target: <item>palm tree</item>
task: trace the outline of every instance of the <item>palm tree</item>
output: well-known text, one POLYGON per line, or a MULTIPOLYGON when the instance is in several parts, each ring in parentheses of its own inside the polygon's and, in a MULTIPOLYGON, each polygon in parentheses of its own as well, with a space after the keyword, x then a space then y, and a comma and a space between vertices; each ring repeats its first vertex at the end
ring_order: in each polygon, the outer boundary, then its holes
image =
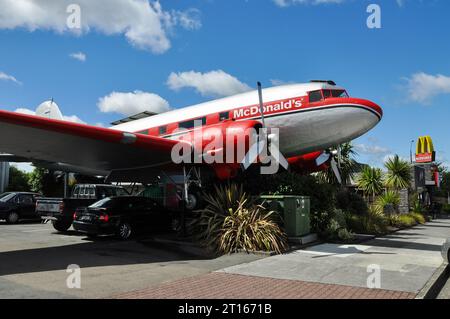
POLYGON ((389 159, 385 164, 385 166, 388 171, 386 175, 385 184, 386 187, 391 189, 398 190, 402 189, 409 188, 411 180, 411 175, 410 164, 406 161, 400 159, 398 155, 393 156, 395 157, 389 159))
POLYGON ((382 170, 378 168, 373 168, 368 166, 363 168, 362 172, 361 172, 356 181, 359 189, 363 191, 366 196, 372 195, 373 201, 377 195, 383 192, 383 177, 382 170))
MULTIPOLYGON (((341 144, 340 149, 340 171, 343 185, 347 185, 350 181, 350 179, 357 171, 360 166, 360 164, 355 161, 354 158, 357 154, 351 142, 341 144)), ((338 185, 339 184, 332 169, 330 168, 326 170, 318 173, 318 177, 320 181, 334 185, 338 185)))

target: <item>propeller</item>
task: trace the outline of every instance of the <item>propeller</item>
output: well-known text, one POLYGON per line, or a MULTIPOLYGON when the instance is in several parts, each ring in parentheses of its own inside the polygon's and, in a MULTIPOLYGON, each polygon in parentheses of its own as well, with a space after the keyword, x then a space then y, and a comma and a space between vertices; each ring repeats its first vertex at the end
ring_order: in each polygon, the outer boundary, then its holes
MULTIPOLYGON (((271 149, 270 144, 275 143, 278 147, 279 143, 275 134, 268 134, 265 121, 264 112, 263 98, 262 91, 262 86, 260 82, 257 82, 259 102, 260 114, 261 114, 262 130, 260 129, 255 139, 255 135, 252 140, 256 140, 250 147, 241 164, 242 168, 245 170, 249 168, 258 158, 262 154, 267 154, 267 151, 271 149)), ((277 154, 273 154, 275 158, 279 163, 282 166, 287 169, 289 165, 285 157, 278 151, 277 154)))
POLYGON ((320 166, 328 162, 329 162, 332 170, 339 184, 342 184, 342 177, 340 172, 341 164, 341 157, 340 146, 335 150, 328 150, 323 152, 320 156, 316 158, 316 166, 320 166))

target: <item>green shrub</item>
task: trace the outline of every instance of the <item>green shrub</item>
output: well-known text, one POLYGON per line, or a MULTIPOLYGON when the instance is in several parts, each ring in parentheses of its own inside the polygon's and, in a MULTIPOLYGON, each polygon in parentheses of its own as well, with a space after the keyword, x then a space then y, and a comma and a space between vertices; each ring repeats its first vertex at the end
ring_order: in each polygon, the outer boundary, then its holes
POLYGON ((385 234, 387 231, 387 227, 389 224, 388 218, 384 215, 382 211, 373 206, 371 206, 366 214, 361 216, 352 214, 348 214, 346 219, 348 227, 351 231, 358 233, 378 235, 381 234, 385 234))
POLYGON ((402 215, 393 215, 389 217, 391 225, 395 227, 404 228, 413 226, 417 224, 415 218, 409 214, 406 214, 402 215))
POLYGON ((442 211, 447 214, 450 214, 450 204, 444 204, 442 207, 442 211))
POLYGON ((354 237, 353 233, 347 229, 347 223, 346 214, 340 210, 335 210, 331 215, 331 217, 327 225, 325 230, 321 234, 321 236, 328 240, 351 241, 354 237))
POLYGON ((367 204, 363 197, 356 193, 352 191, 346 190, 340 190, 336 195, 336 208, 340 209, 354 215, 362 215, 367 214, 368 210, 367 204))
POLYGON ((376 207, 380 210, 384 212, 385 208, 389 205, 392 205, 395 211, 397 211, 400 203, 400 197, 398 193, 394 191, 388 190, 383 194, 379 196, 378 197, 375 202, 376 207))
POLYGON ((203 199, 206 204, 205 208, 194 212, 194 217, 193 224, 190 226, 194 227, 197 239, 212 250, 219 251, 220 236, 222 235, 222 230, 225 219, 229 214, 229 211, 235 211, 242 205, 244 209, 250 207, 249 196, 243 191, 243 187, 235 184, 228 185, 214 186, 214 191, 210 193, 204 193, 203 199))
POLYGON ((248 209, 241 207, 234 211, 230 210, 230 214, 225 219, 223 226, 223 231, 220 238, 220 245, 219 250, 223 253, 229 253, 236 252, 241 249, 247 251, 274 251, 280 254, 287 250, 288 246, 287 242, 287 238, 285 234, 274 220, 272 215, 277 214, 272 211, 268 212, 261 206, 253 206, 248 209))
POLYGON ((418 213, 413 213, 415 212, 408 214, 412 217, 413 217, 416 222, 416 223, 420 224, 424 224, 426 223, 426 219, 425 218, 422 214, 418 213))
POLYGON ((218 253, 226 253, 235 252, 241 249, 248 251, 265 250, 280 253, 287 249, 287 237, 277 223, 279 216, 276 212, 265 210, 263 207, 254 205, 250 201, 250 197, 244 192, 242 187, 233 184, 225 186, 216 186, 214 192, 208 194, 204 194, 203 198, 206 204, 205 208, 195 212, 195 217, 193 225, 196 229, 197 237, 204 245, 218 253))

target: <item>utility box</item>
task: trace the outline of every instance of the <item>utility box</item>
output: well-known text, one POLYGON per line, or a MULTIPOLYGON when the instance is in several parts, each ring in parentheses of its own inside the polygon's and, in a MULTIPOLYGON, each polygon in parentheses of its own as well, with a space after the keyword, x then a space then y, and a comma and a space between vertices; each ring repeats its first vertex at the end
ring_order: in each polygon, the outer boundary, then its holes
POLYGON ((265 195, 260 197, 260 201, 263 206, 270 210, 278 212, 281 216, 283 220, 283 225, 288 237, 300 237, 309 234, 311 230, 310 225, 310 197, 306 196, 280 195, 265 195))

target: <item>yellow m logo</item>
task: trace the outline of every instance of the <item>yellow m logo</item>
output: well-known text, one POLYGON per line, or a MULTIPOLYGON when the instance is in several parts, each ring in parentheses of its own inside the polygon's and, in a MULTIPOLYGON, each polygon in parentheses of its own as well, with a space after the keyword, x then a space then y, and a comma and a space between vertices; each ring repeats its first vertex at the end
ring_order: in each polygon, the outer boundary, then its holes
POLYGON ((416 149, 416 155, 423 154, 429 154, 434 152, 434 148, 432 140, 430 136, 423 136, 418 138, 416 149))

